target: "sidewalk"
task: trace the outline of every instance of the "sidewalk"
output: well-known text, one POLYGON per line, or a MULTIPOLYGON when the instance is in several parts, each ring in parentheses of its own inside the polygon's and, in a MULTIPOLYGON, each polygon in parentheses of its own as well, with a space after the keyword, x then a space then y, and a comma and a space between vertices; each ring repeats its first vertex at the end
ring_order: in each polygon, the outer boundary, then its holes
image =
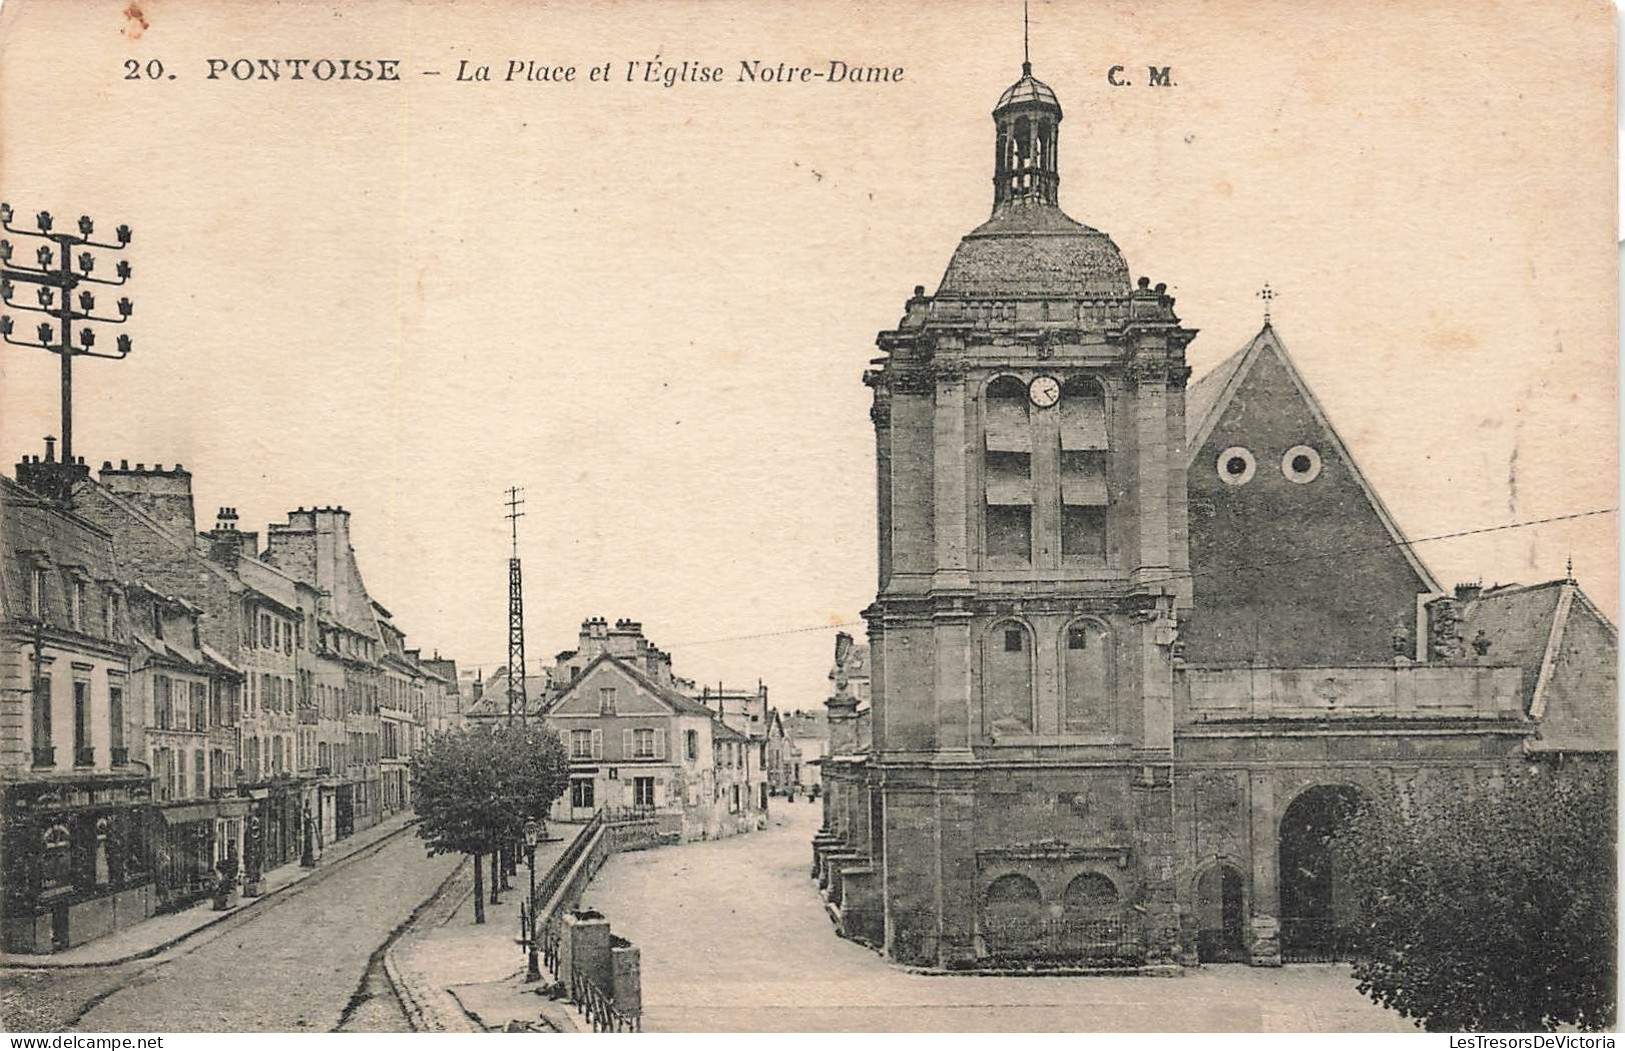
MULTIPOLYGON (((386 951, 384 968, 419 1032, 478 1032, 510 1030, 510 1022, 521 1027, 574 1031, 574 1012, 567 1002, 551 1001, 537 992, 552 982, 544 969, 541 983, 524 983, 527 960, 520 939, 520 905, 529 890, 529 871, 522 862, 511 879, 512 889, 500 893, 501 904, 489 904, 489 859, 484 859, 485 925, 473 924, 472 868, 466 859, 404 936, 386 951)), ((564 839, 538 845, 535 859, 538 881, 567 847, 579 829, 566 825, 557 827, 564 839)))
POLYGON ((157 916, 83 945, 48 955, 0 953, 0 969, 26 969, 78 968, 114 965, 155 956, 215 925, 259 908, 277 896, 410 828, 416 817, 407 810, 327 847, 314 869, 302 868, 297 861, 287 863, 264 875, 262 895, 254 898, 243 898, 238 906, 222 912, 214 911, 208 898, 181 911, 157 916))

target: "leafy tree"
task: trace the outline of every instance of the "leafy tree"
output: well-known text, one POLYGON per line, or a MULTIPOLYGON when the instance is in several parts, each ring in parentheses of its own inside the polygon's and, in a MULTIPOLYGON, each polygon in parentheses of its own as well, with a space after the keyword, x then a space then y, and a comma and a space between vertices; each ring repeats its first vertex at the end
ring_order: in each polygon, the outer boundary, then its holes
MULTIPOLYGON (((557 735, 538 723, 524 726, 479 726, 436 734, 411 759, 414 808, 418 816, 417 835, 424 840, 428 854, 463 853, 472 857, 475 881, 475 923, 485 922, 481 858, 519 840, 526 820, 541 820, 568 785, 568 756, 557 735)), ((495 871, 493 867, 493 902, 495 898, 495 871)))
POLYGON ((1361 992, 1431 1031, 1542 1031, 1566 1024, 1589 1030, 1613 1027, 1616 1011, 1616 858, 1615 773, 1612 761, 1557 765, 1520 762, 1466 791, 1458 785, 1409 786, 1360 808, 1336 836, 1333 844, 1361 913, 1360 957, 1353 971, 1361 992))

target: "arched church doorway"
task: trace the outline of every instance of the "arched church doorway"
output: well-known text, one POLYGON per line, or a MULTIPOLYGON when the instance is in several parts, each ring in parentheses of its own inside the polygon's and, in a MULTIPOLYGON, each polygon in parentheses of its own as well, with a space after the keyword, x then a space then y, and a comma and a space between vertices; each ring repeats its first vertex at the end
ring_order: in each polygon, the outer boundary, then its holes
POLYGON ((1237 869, 1224 863, 1210 866, 1197 883, 1197 914, 1198 918, 1197 949, 1199 962, 1243 962, 1246 958, 1245 931, 1246 927, 1243 878, 1237 869))
POLYGON ((1365 798, 1358 789, 1343 785, 1311 787, 1295 798, 1283 814, 1279 832, 1280 944, 1285 962, 1321 962, 1346 958, 1350 934, 1357 915, 1353 897, 1344 883, 1331 839, 1365 798))

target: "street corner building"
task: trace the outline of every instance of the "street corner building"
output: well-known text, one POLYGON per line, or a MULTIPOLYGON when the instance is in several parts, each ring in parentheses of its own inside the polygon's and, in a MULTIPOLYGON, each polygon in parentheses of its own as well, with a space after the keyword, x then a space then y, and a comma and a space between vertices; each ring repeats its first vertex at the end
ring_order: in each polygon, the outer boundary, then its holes
POLYGON ((0 695, 0 889, 5 952, 44 953, 72 948, 160 913, 189 908, 210 897, 223 910, 264 892, 269 874, 292 863, 316 866, 328 847, 410 805, 406 760, 428 734, 461 721, 456 665, 438 656, 425 661, 362 584, 342 507, 301 508, 260 534, 239 529, 235 508, 221 508, 213 529, 198 532, 189 473, 184 467, 106 462, 94 478, 83 461, 57 462, 49 439, 45 456, 24 457, 13 480, 0 478, 0 628, 5 638, 0 695))
POLYGON ((519 716, 540 721, 557 734, 569 752, 570 785, 550 811, 554 821, 583 822, 601 813, 614 822, 637 821, 653 824, 652 836, 660 842, 695 841, 755 831, 765 826, 769 810, 768 745, 775 714, 768 706, 768 689, 759 683, 749 690, 703 687, 674 674, 671 654, 650 643, 639 620, 590 617, 581 622, 576 648, 558 653, 543 675, 524 677, 523 689, 510 689, 505 669, 480 684, 480 699, 465 712, 469 723, 491 725, 519 716))
POLYGON ((110 536, 89 522, 7 479, 0 478, 0 528, 5 539, 0 565, 3 646, 0 655, 0 877, 3 881, 5 949, 20 952, 46 952, 79 944, 145 920, 155 913, 156 893, 143 837, 152 791, 145 763, 132 763, 122 712, 129 703, 130 661, 120 634, 120 594, 110 536))
POLYGON ((1067 216, 1058 206, 1061 103, 1027 66, 994 108, 993 215, 961 240, 934 295, 917 286, 898 325, 877 337, 882 356, 868 373, 877 456, 879 590, 867 618, 866 699, 840 674, 829 704, 824 826, 814 841, 814 870, 839 931, 905 964, 942 969, 1025 967, 1169 969, 1196 960, 1243 960, 1258 965, 1335 957, 1350 912, 1326 840, 1350 804, 1405 782, 1426 791, 1467 791, 1511 762, 1614 753, 1617 632, 1569 579, 1529 588, 1441 590, 1367 480, 1270 324, 1209 374, 1190 384, 1185 350, 1194 338, 1162 284, 1136 279, 1112 238, 1067 216))

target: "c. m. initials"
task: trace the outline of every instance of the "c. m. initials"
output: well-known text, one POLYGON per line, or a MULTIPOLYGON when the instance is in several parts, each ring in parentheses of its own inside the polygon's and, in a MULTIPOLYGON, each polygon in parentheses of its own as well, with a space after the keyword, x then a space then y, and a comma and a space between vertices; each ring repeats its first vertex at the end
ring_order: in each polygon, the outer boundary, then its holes
MULTIPOLYGON (((1171 66, 1148 66, 1145 85, 1149 87, 1173 87, 1178 85, 1172 79, 1171 66)), ((1108 70, 1106 77, 1110 85, 1116 87, 1133 86, 1134 81, 1125 76, 1126 67, 1122 65, 1114 65, 1108 70)))

